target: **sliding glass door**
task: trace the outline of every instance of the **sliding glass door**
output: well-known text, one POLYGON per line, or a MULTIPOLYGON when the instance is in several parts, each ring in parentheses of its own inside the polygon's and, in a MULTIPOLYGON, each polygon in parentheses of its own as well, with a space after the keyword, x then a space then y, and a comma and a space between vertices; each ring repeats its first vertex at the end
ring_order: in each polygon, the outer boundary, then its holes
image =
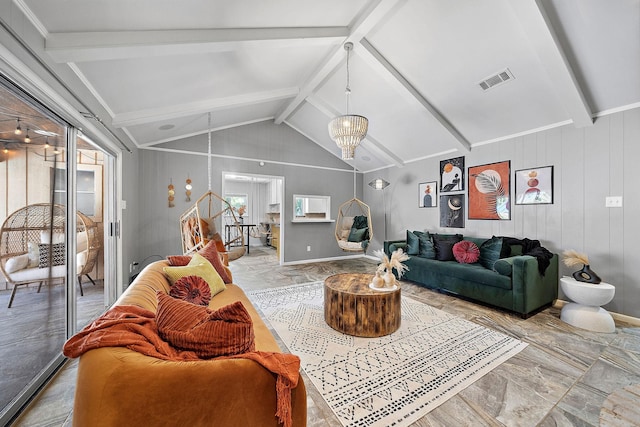
POLYGON ((102 313, 115 294, 104 278, 114 277, 112 272, 105 273, 105 247, 115 248, 104 233, 104 220, 112 221, 114 211, 104 196, 105 180, 113 180, 113 158, 43 106, 9 82, 0 78, 0 225, 0 359, 0 426, 7 423, 65 360, 61 352, 66 339, 102 313))

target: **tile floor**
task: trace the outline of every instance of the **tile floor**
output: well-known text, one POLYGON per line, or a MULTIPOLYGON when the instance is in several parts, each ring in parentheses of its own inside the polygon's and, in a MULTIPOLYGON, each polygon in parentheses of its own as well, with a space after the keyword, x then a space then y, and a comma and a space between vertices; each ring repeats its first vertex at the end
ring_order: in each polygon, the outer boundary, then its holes
MULTIPOLYGON (((403 294, 432 305, 440 309, 508 334, 529 343, 527 348, 415 423, 417 427, 438 426, 598 426, 601 407, 610 394, 626 386, 640 383, 640 328, 618 323, 616 332, 611 334, 594 333, 572 327, 559 320, 559 308, 549 308, 525 320, 516 315, 431 291, 412 283, 403 282, 403 294)), ((321 280, 332 274, 343 272, 373 272, 376 262, 365 258, 286 266, 277 265, 274 250, 255 247, 251 253, 232 263, 234 281, 249 290, 275 287, 321 280)), ((77 361, 71 359, 14 425, 19 426, 70 426, 77 361)), ((339 426, 339 423, 310 381, 306 380, 308 392, 308 426, 339 426)))

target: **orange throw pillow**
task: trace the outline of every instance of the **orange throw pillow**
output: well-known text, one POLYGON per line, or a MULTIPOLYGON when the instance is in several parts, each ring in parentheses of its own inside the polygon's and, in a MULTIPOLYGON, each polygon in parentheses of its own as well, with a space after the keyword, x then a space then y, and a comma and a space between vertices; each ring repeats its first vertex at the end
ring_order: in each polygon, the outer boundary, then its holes
POLYGON ((191 256, 189 255, 170 255, 166 257, 168 261, 170 266, 184 266, 188 265, 191 260, 191 256))
POLYGON ((198 276, 186 276, 177 280, 171 287, 169 294, 172 297, 198 305, 207 306, 211 300, 212 296, 208 283, 202 278, 198 276))
POLYGON ((198 357, 209 358, 246 353, 255 350, 255 337, 252 321, 246 309, 239 300, 215 311, 180 300, 174 298, 161 291, 157 291, 158 306, 156 317, 159 335, 174 347, 181 350, 193 351, 198 357))
POLYGON ((198 251, 198 253, 208 260, 211 263, 225 283, 226 284, 232 283, 232 279, 227 269, 224 265, 215 243, 215 241, 210 241, 206 246, 198 251))

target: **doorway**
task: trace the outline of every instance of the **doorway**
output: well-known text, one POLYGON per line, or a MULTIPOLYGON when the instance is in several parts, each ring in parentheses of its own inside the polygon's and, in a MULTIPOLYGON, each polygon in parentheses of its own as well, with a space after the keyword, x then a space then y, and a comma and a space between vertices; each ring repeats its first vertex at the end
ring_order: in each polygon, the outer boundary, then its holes
POLYGON ((281 265, 285 256, 282 248, 283 230, 281 226, 281 212, 284 212, 284 177, 234 172, 222 172, 222 197, 229 202, 237 213, 242 212, 238 219, 244 224, 245 242, 248 246, 246 251, 251 254, 251 248, 260 248, 263 252, 275 257, 281 265))

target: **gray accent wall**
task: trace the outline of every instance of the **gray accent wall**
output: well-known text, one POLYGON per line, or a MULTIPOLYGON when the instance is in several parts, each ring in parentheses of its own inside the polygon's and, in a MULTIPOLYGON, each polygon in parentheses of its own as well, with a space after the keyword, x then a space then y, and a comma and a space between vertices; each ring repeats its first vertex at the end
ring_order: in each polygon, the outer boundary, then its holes
MULTIPOLYGON (((286 125, 276 125, 272 120, 212 133, 212 190, 218 194, 222 192, 222 171, 284 177, 284 190, 281 218, 283 233, 282 249, 285 263, 348 256, 353 255, 340 250, 334 238, 335 223, 292 223, 292 200, 294 194, 321 195, 331 195, 332 218, 336 218, 339 205, 353 197, 353 172, 349 166, 286 125), (259 161, 264 161, 264 166, 260 166, 259 161), (311 252, 305 249, 311 245, 311 252), (252 158, 246 160, 239 157, 252 158)), ((140 149, 138 176, 140 214, 139 229, 135 237, 139 239, 139 261, 153 255, 162 256, 181 253, 179 217, 201 195, 208 190, 207 135, 201 135, 183 141, 168 143, 151 150, 140 149), (171 179, 175 187, 175 207, 168 208, 168 186, 171 179), (188 174, 192 181, 192 202, 186 202, 184 185, 188 174), (178 154, 177 149, 191 151, 178 154)), ((358 173, 357 188, 362 189, 362 176, 358 173)))
MULTIPOLYGON (((573 249, 587 254, 592 268, 607 282, 616 286, 616 296, 605 309, 640 318, 640 252, 637 248, 640 237, 640 192, 637 187, 640 157, 640 108, 598 117, 593 126, 579 129, 568 125, 486 145, 473 147, 471 152, 465 154, 465 167, 507 160, 511 160, 511 205, 512 219, 507 221, 465 220, 465 229, 443 229, 439 227, 439 208, 418 208, 418 183, 439 180, 439 165, 441 160, 464 155, 456 152, 411 163, 401 168, 391 168, 366 174, 363 181, 367 183, 380 176, 391 183, 384 192, 387 204, 387 233, 389 240, 404 238, 407 229, 440 232, 458 232, 468 236, 488 237, 499 235, 536 239, 553 252, 561 254, 564 250, 573 249), (554 203, 550 205, 513 205, 514 170, 554 165, 554 203), (605 196, 623 196, 623 208, 605 208, 605 196)), ((371 206, 376 236, 371 249, 382 247, 383 226, 382 193, 364 185, 364 201, 371 206)), ((570 275, 575 269, 566 267, 561 261, 560 275, 570 275)))

